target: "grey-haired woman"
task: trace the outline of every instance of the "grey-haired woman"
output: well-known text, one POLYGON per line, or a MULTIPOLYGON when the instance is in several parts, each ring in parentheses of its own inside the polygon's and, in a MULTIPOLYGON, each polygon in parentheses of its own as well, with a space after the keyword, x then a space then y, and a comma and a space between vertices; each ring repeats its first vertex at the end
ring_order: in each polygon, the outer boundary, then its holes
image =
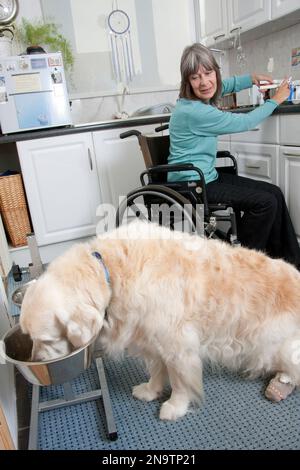
MULTIPOLYGON (((215 167, 217 147, 217 139, 219 135, 241 132, 252 129, 269 116, 289 95, 289 83, 285 79, 273 97, 249 113, 234 113, 221 111, 217 107, 218 99, 225 94, 251 88, 254 84, 259 85, 262 80, 272 83, 271 77, 257 74, 238 76, 222 80, 219 67, 211 51, 198 42, 184 49, 181 61, 181 85, 179 99, 170 120, 170 155, 168 161, 171 164, 192 163, 201 169, 206 180, 208 201, 212 203, 221 201, 230 204, 238 212, 242 214, 238 219, 238 237, 242 244, 247 247, 262 250, 274 258, 282 258, 300 268, 300 249, 284 198, 280 188, 272 184, 235 175, 219 173, 215 167)), ((195 179, 193 172, 175 173, 169 175, 170 181, 195 179)))

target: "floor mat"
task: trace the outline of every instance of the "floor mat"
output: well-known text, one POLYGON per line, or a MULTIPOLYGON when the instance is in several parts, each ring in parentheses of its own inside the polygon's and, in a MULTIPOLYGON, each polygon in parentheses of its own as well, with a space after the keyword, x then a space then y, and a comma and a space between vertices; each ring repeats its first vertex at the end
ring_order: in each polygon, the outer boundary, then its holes
MULTIPOLYGON (((207 366, 204 373, 205 402, 199 408, 194 408, 184 417, 175 422, 163 422, 158 419, 160 405, 167 398, 170 391, 166 390, 161 399, 148 403, 142 402, 133 398, 131 392, 133 386, 148 379, 142 362, 136 359, 126 358, 122 361, 104 360, 106 374, 118 436, 118 441, 110 441, 107 436, 104 411, 101 400, 66 407, 41 413, 39 420, 39 448, 46 450, 88 450, 92 449, 117 450, 134 450, 138 449, 151 450, 244 449, 300 449, 300 391, 296 391, 283 402, 272 404, 263 395, 267 382, 261 379, 251 381, 225 370, 214 372, 207 366)), ((94 365, 72 382, 74 392, 79 393, 99 388, 96 370, 94 365)), ((21 282, 17 283, 9 275, 8 292, 11 314, 16 317, 21 311, 10 302, 11 292, 29 279, 29 274, 24 274, 21 282)), ((62 386, 41 388, 41 401, 62 397, 62 386)))
MULTIPOLYGON (((114 450, 129 449, 159 450, 218 449, 300 449, 299 419, 300 415, 300 394, 297 390, 285 401, 279 404, 268 402, 262 394, 266 384, 263 380, 248 381, 237 375, 225 371, 213 372, 207 367, 204 374, 205 402, 198 408, 194 408, 184 417, 175 422, 162 422, 158 417, 160 405, 168 396, 168 389, 160 400, 149 403, 142 402, 134 399, 131 394, 132 386, 148 379, 142 362, 136 359, 127 358, 118 362, 110 360, 105 360, 105 368, 119 440, 112 442, 107 439, 103 407, 101 400, 45 412, 40 415, 39 444, 40 449, 96 449, 114 450)), ((98 387, 96 372, 93 366, 73 382, 74 391, 78 393, 93 389, 98 387)), ((62 387, 43 387, 41 400, 57 399, 62 393, 62 387)))

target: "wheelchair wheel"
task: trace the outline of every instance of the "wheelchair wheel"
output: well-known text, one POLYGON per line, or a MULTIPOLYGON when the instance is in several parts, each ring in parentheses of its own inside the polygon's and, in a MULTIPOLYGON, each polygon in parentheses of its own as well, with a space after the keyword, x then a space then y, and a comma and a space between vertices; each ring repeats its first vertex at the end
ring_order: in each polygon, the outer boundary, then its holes
POLYGON ((160 225, 165 226, 173 230, 177 230, 192 233, 196 233, 202 236, 204 235, 204 221, 201 213, 196 211, 189 200, 174 190, 165 186, 155 185, 149 185, 138 188, 127 195, 120 205, 117 211, 116 222, 116 227, 129 222, 135 218, 155 222, 160 225))

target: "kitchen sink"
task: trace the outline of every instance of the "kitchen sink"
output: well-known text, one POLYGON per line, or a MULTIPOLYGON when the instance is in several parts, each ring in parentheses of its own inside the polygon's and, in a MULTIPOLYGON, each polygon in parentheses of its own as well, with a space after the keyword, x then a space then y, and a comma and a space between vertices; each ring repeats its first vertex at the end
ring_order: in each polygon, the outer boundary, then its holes
POLYGON ((131 117, 136 117, 153 115, 170 114, 171 114, 175 106, 173 104, 169 103, 161 103, 163 104, 159 104, 147 107, 143 107, 138 109, 133 113, 132 112, 131 117))

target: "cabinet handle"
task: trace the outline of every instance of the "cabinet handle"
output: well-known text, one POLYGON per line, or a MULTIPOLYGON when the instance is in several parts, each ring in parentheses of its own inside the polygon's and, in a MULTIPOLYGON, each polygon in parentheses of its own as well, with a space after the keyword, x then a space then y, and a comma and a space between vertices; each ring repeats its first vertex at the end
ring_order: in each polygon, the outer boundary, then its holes
POLYGON ((88 148, 88 155, 90 167, 91 171, 93 171, 93 163, 92 159, 91 152, 90 148, 88 148))
POLYGON ((251 131, 260 131, 260 128, 253 128, 255 129, 251 129, 251 131))
POLYGON ((251 169, 259 169, 260 167, 260 165, 252 165, 246 164, 245 167, 251 169))
POLYGON ((237 30, 241 30, 243 28, 241 27, 237 27, 233 28, 230 32, 230 34, 237 30))
POLYGON ((289 156, 295 156, 300 157, 300 153, 294 152, 295 153, 289 152, 283 152, 284 155, 289 156))
POLYGON ((225 33, 218 35, 214 37, 214 39, 215 41, 220 38, 223 37, 225 37, 225 33))

